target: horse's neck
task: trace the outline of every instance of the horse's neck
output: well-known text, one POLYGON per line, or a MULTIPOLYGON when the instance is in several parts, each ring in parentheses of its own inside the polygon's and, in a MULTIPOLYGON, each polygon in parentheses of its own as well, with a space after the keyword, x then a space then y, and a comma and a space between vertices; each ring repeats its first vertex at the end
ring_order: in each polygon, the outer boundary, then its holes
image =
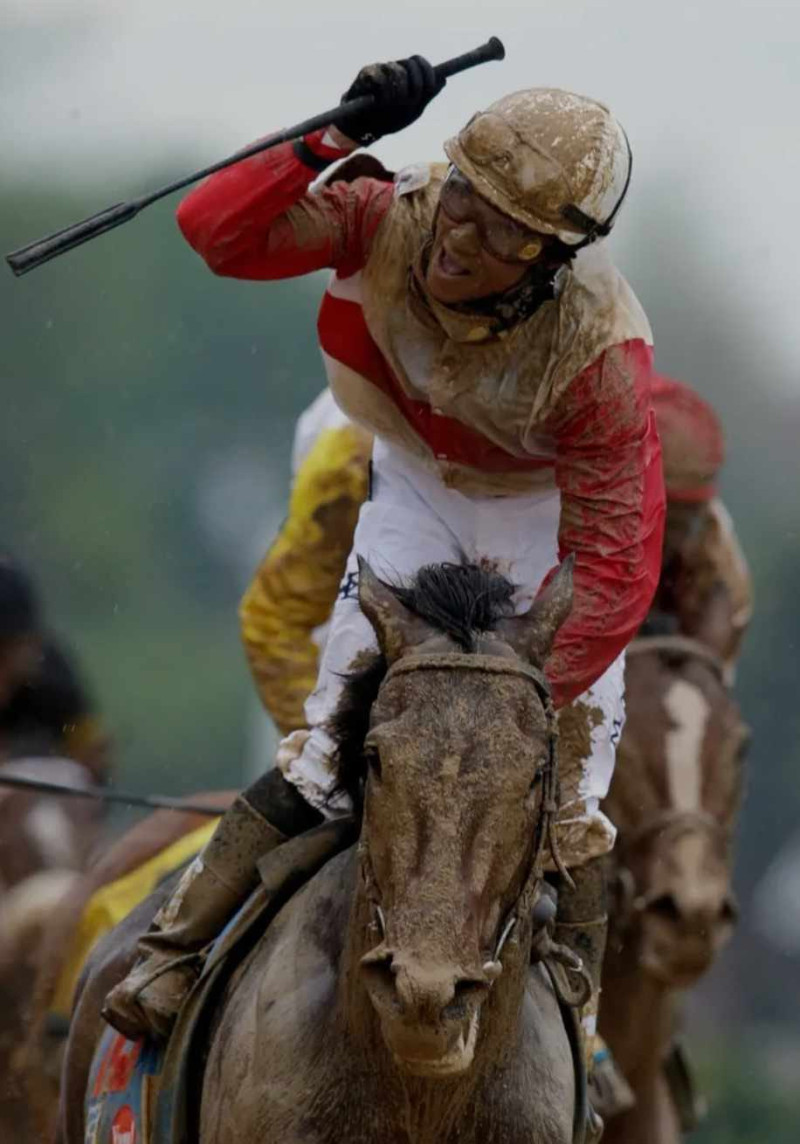
POLYGON ((620 951, 609 953, 604 964, 601 1015, 601 1028, 620 1066, 635 1088, 653 1083, 661 1076, 662 1064, 673 1033, 676 997, 674 991, 656 981, 652 976, 642 971, 633 941, 620 951), (632 1021, 630 1013, 636 1014, 632 1021))

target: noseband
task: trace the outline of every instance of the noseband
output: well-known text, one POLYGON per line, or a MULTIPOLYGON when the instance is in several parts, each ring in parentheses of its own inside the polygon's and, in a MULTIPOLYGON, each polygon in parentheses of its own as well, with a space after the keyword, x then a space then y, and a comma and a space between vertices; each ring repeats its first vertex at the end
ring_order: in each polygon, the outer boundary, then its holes
MULTIPOLYGON (((498 977, 501 970, 500 954, 520 918, 530 915, 542 876, 545 847, 549 847, 555 864, 561 874, 569 878, 559 853, 554 828, 559 806, 558 765, 558 729, 549 683, 540 670, 520 660, 492 654, 445 652, 444 653, 409 655, 398 660, 390 667, 381 685, 398 676, 423 671, 463 671, 480 672, 486 675, 503 675, 523 678, 534 686, 545 713, 548 758, 542 772, 542 794, 531 861, 520 893, 500 926, 493 957, 486 965, 498 977)), ((381 906, 381 897, 366 843, 362 840, 359 851, 366 891, 382 937, 386 934, 385 916, 381 906)))

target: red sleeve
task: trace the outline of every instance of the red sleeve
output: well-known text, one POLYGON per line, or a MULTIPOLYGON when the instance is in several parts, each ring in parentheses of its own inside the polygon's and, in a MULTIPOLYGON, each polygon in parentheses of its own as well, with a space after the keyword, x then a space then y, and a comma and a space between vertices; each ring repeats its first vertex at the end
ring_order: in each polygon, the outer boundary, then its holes
POLYGON ((392 184, 362 177, 351 183, 335 182, 314 195, 307 189, 324 165, 348 153, 323 144, 321 130, 304 138, 306 149, 320 161, 316 170, 296 156, 293 143, 283 144, 242 161, 210 177, 180 203, 176 220, 188 242, 216 274, 238 278, 268 280, 291 277, 328 267, 345 276, 363 268, 372 236, 392 201, 392 184))
POLYGON ((649 399, 653 349, 638 339, 610 347, 572 382, 549 425, 557 440, 556 479, 562 497, 559 533, 559 560, 575 553, 573 610, 556 637, 546 668, 557 707, 566 704, 591 686, 623 650, 645 618, 658 583, 662 550, 665 504, 660 445, 649 399))

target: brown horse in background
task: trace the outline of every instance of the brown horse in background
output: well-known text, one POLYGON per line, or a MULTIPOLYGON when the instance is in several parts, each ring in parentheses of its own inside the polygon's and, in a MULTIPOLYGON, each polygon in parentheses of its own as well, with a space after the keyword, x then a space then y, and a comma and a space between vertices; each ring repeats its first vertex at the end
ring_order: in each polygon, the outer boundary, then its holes
MULTIPOLYGON (((30 1110, 21 1078, 23 1045, 32 1014, 33 987, 38 967, 39 944, 54 909, 74 885, 103 833, 103 809, 91 800, 67 798, 0 785, 0 1140, 27 1142, 25 1126, 30 1110)), ((19 758, 0 764, 0 771, 28 779, 52 781, 75 787, 92 785, 93 776, 87 767, 67 758, 19 758)))
MULTIPOLYGON (((134 825, 90 864, 86 870, 67 884, 64 893, 53 904, 38 941, 30 950, 36 973, 28 1026, 17 1053, 17 1083, 27 1102, 28 1137, 20 1136, 19 1140, 51 1141, 55 1138, 62 1060, 68 1029, 52 1026, 50 1015, 52 999, 60 977, 72 955, 76 929, 90 899, 97 891, 130 873, 186 835, 209 822, 208 816, 193 811, 158 810, 134 825)), ((193 793, 187 800, 196 805, 224 809, 234 800, 235 791, 193 793)))
POLYGON ((620 832, 612 860, 617 896, 604 968, 600 1028, 635 1094, 636 1107, 608 1122, 603 1144, 676 1144, 695 1114, 688 1085, 684 1089, 684 1106, 680 1113, 667 1079, 668 1071, 680 1081, 680 1059, 672 1052, 681 994, 707 971, 734 929, 736 910, 731 888, 732 840, 742 787, 742 754, 749 738, 736 701, 726 685, 721 651, 726 645, 727 600, 721 594, 710 608, 697 639, 674 636, 642 636, 629 647, 626 672, 627 723, 621 740, 614 780, 604 807, 620 832))

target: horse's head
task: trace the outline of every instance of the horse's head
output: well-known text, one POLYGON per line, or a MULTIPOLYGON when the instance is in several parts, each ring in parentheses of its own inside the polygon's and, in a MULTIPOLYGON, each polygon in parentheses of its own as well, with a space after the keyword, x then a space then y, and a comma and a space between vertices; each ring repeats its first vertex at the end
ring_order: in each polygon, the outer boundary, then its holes
POLYGON ((640 967, 669 987, 687 987, 707 969, 732 932, 737 914, 731 886, 730 842, 741 789, 742 758, 748 735, 735 700, 724 683, 722 666, 709 639, 702 643, 677 636, 640 638, 629 650, 626 680, 628 719, 619 749, 618 764, 606 808, 619 830, 617 858, 621 894, 617 922, 618 928, 627 929, 624 945, 635 950, 640 967))
MULTIPOLYGON (((424 568, 409 589, 389 588, 363 563, 360 576, 360 605, 375 629, 382 655, 353 678, 335 727, 340 740, 340 780, 358 802, 363 791, 362 863, 380 942, 361 959, 362 978, 380 1021, 385 1042, 400 1066, 417 1075, 451 1077, 471 1066, 483 1004, 503 967, 498 956, 510 923, 534 882, 549 807, 554 795, 553 719, 541 666, 571 602, 571 565, 563 569, 527 615, 513 619, 513 586, 502 576, 468 564, 424 568)), ((528 923, 521 915, 516 932, 522 941, 528 923)))

